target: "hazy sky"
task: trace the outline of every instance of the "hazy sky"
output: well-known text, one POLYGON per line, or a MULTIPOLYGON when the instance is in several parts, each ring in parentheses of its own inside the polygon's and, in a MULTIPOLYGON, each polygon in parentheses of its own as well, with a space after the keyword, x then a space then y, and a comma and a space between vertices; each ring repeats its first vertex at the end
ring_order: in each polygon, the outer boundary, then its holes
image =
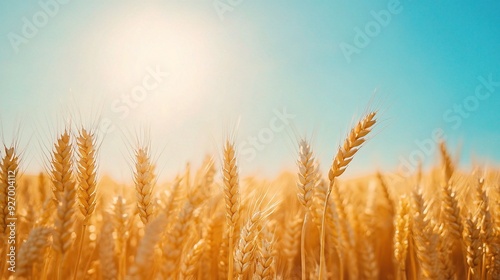
POLYGON ((21 126, 21 147, 26 149, 24 167, 31 172, 39 169, 50 144, 69 118, 74 125, 97 123, 104 140, 101 149, 101 169, 123 179, 130 179, 130 142, 139 131, 151 129, 152 146, 164 174, 171 176, 191 160, 196 166, 207 153, 220 153, 223 137, 235 129, 240 150, 240 166, 245 175, 261 172, 269 176, 295 165, 297 136, 309 136, 324 167, 328 167, 338 145, 353 123, 369 108, 380 109, 380 122, 374 135, 351 164, 349 175, 376 169, 394 171, 421 157, 430 162, 434 160, 433 134, 443 134, 454 151, 460 152, 463 165, 475 161, 500 162, 500 122, 500 1, 471 1, 460 3, 453 1, 278 1, 232 0, 210 1, 76 1, 25 1, 5 0, 0 2, 0 113, 4 138, 9 144, 16 127, 21 126))

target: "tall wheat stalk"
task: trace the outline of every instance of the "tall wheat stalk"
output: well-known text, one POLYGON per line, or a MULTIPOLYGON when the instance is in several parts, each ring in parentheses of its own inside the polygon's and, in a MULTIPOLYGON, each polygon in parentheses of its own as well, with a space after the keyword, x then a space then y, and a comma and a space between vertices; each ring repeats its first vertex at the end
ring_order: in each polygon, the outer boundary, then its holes
POLYGON ((17 178, 19 160, 18 156, 14 147, 8 148, 4 146, 4 154, 1 160, 0 165, 0 234, 3 236, 6 230, 8 222, 9 211, 8 206, 9 197, 8 193, 9 181, 16 182, 15 178, 17 178))
POLYGON ((257 231, 260 224, 262 217, 263 219, 261 211, 256 211, 247 222, 241 231, 240 237, 237 245, 234 257, 235 271, 238 279, 243 279, 246 273, 251 267, 253 262, 252 262, 256 245, 256 239, 258 235, 257 231))
POLYGON ((109 215, 113 216, 112 221, 116 235, 116 243, 118 251, 118 274, 117 278, 120 280, 125 278, 126 272, 126 267, 127 245, 127 241, 129 236, 130 216, 128 212, 127 202, 126 199, 121 196, 118 196, 114 198, 112 206, 112 213, 109 215))
MULTIPOLYGON (((8 148, 4 145, 4 151, 5 153, 2 158, 0 164, 0 240, 4 245, 0 247, 0 254, 4 255, 4 252, 7 248, 7 225, 9 224, 12 212, 9 209, 9 205, 12 205, 12 200, 16 201, 17 190, 13 192, 15 193, 14 197, 9 194, 9 187, 13 186, 15 190, 19 187, 17 182, 19 165, 19 157, 14 146, 8 148)), ((2 261, 0 267, 0 274, 6 273, 5 261, 2 261)))
POLYGON ((29 235, 26 241, 22 245, 19 251, 19 261, 18 268, 16 273, 17 277, 22 277, 31 278, 32 274, 33 267, 35 263, 43 260, 45 256, 45 250, 50 244, 50 236, 53 230, 53 229, 45 227, 39 227, 31 230, 29 235))
POLYGON ((409 249, 410 239, 410 223, 411 211, 410 202, 407 196, 403 196, 405 197, 400 198, 399 204, 397 210, 396 216, 394 221, 395 225, 395 232, 393 240, 394 244, 394 254, 396 262, 397 262, 398 274, 400 278, 406 277, 407 268, 406 263, 409 249))
MULTIPOLYGON (((73 230, 75 206, 76 200, 75 201, 76 193, 73 171, 73 151, 69 132, 66 129, 63 134, 59 137, 54 145, 54 149, 52 154, 51 169, 50 171, 53 184, 53 193, 58 203, 55 221, 55 229, 53 247, 58 254, 57 259, 64 263, 66 255, 72 244, 73 240, 71 233, 73 230)), ((57 270, 57 279, 62 278, 63 266, 59 266, 57 270)))
POLYGON ((239 219, 240 211, 239 177, 237 164, 236 163, 235 148, 233 143, 227 140, 224 147, 223 160, 223 167, 222 171, 223 173, 224 195, 226 210, 226 219, 228 226, 229 243, 228 258, 228 280, 233 280, 234 260, 234 239, 235 229, 239 219))
POLYGON ((86 129, 82 128, 77 139, 78 153, 79 158, 78 161, 77 175, 78 183, 78 189, 77 193, 80 211, 83 217, 83 222, 76 262, 75 270, 72 279, 77 280, 78 270, 84 241, 86 236, 86 232, 91 216, 95 210, 96 206, 97 180, 96 144, 96 140, 93 133, 89 133, 86 129))
POLYGON ((330 182, 324 205, 322 223, 320 237, 320 260, 319 275, 318 279, 322 280, 323 278, 325 262, 325 226, 326 214, 328 206, 328 201, 334 184, 336 179, 345 172, 346 168, 362 145, 366 141, 366 137, 371 131, 376 122, 375 115, 376 117, 376 112, 371 112, 364 117, 350 132, 348 136, 345 140, 343 146, 339 147, 328 174, 330 182))
POLYGON ((298 175, 299 179, 297 183, 298 192, 297 196, 299 201, 305 209, 305 215, 302 227, 301 238, 301 260, 302 280, 306 280, 306 265, 305 244, 307 224, 309 218, 310 208, 312 203, 314 188, 318 177, 317 166, 315 165, 315 161, 312 149, 305 139, 302 139, 299 144, 299 158, 297 162, 299 170, 298 175))

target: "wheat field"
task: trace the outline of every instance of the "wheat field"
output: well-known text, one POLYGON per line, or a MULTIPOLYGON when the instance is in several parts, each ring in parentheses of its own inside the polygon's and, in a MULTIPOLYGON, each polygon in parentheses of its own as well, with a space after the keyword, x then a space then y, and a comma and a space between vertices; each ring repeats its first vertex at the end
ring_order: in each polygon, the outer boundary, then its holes
POLYGON ((397 173, 381 173, 374 167, 372 175, 347 180, 341 177, 348 167, 356 164, 356 155, 370 148, 368 142, 377 123, 377 111, 363 116, 338 146, 331 145, 336 154, 331 163, 322 163, 329 172, 322 172, 311 142, 305 138, 297 142, 297 168, 272 179, 242 176, 239 169, 237 140, 229 136, 220 146, 221 155, 208 155, 203 162, 186 166, 184 171, 166 182, 159 182, 151 144, 133 147, 133 169, 130 184, 119 184, 100 173, 98 131, 91 128, 68 128, 54 136, 56 140, 47 152, 46 167, 39 175, 22 174, 23 153, 21 147, 4 145, 1 155, 0 192, 0 224, 2 243, 1 279, 343 279, 500 279, 500 170, 478 166, 468 170, 462 170, 444 142, 438 143, 438 159, 430 169, 419 168, 411 177, 397 173))

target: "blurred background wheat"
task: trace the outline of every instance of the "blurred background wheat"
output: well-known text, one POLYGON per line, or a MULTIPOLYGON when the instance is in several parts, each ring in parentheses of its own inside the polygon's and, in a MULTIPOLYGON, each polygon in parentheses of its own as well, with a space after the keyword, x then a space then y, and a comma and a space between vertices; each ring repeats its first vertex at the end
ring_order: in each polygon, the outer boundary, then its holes
POLYGON ((339 149, 326 174, 322 172, 312 146, 307 139, 298 140, 297 170, 283 173, 273 180, 257 176, 241 177, 239 172, 237 147, 233 138, 229 136, 221 147, 221 155, 208 156, 196 166, 188 164, 183 172, 165 182, 157 181, 156 161, 151 156, 152 144, 136 146, 133 151, 133 171, 128 184, 118 184, 108 176, 99 177, 98 137, 92 128, 68 128, 61 132, 51 149, 45 171, 36 176, 20 173, 21 154, 19 147, 5 147, 2 152, 0 190, 2 217, 2 257, 8 253, 10 203, 8 186, 15 185, 17 226, 15 230, 16 250, 15 272, 9 271, 9 262, 2 262, 2 279, 15 279, 500 279, 500 171, 479 166, 461 171, 443 141, 437 147, 440 160, 429 170, 418 169, 413 175, 374 172, 370 175, 342 181, 342 175, 370 134, 377 121, 376 111, 364 116, 352 129, 339 149))

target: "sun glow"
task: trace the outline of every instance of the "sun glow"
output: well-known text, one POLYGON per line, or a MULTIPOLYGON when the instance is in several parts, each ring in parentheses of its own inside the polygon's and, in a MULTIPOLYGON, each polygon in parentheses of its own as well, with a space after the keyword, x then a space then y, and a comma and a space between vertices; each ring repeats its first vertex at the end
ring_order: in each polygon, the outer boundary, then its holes
POLYGON ((104 80, 110 87, 110 94, 113 101, 110 106, 112 112, 119 114, 123 118, 131 114, 145 116, 151 119, 166 119, 170 116, 175 116, 177 122, 182 115, 190 114, 196 109, 199 98, 207 93, 207 85, 214 70, 214 41, 209 32, 208 23, 197 17, 180 15, 173 17, 165 15, 160 12, 147 10, 107 25, 99 33, 103 36, 98 57, 100 66, 97 71, 101 72, 104 80))

